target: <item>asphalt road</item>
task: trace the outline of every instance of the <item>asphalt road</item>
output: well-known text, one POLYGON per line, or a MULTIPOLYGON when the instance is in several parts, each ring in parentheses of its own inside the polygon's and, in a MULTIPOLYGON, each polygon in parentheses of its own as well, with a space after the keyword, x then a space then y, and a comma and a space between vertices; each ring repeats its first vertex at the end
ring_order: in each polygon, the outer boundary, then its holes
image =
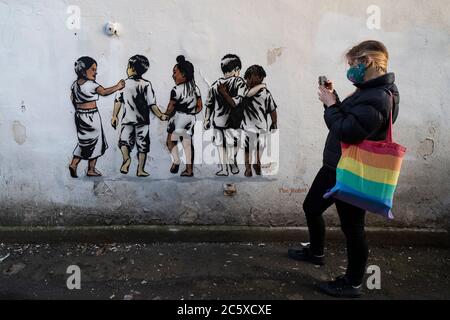
MULTIPOLYGON (((344 272, 346 264, 345 247, 338 242, 327 245, 327 266, 319 267, 290 260, 285 251, 293 244, 282 243, 156 243, 152 244, 98 244, 22 245, 0 244, 0 299, 57 299, 184 300, 289 300, 330 299, 317 291, 315 284, 319 281, 327 280, 344 272), (72 265, 79 266, 81 275, 81 289, 68 290, 66 281, 72 274, 67 274, 67 268, 72 265)), ((372 243, 369 265, 378 265, 381 271, 381 290, 365 290, 364 299, 450 299, 450 251, 444 248, 418 247, 375 247, 372 243)))

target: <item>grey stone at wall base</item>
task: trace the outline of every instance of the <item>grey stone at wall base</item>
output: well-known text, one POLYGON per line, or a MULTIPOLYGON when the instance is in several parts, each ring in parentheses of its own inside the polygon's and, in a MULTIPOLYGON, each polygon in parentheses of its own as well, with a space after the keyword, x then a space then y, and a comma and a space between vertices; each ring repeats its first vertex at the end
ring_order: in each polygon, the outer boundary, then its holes
MULTIPOLYGON (((104 227, 0 227, 0 242, 5 243, 55 243, 68 242, 91 243, 143 243, 166 242, 308 242, 308 228, 279 228, 214 226, 106 226, 104 227)), ((366 228, 369 241, 378 245, 434 246, 450 247, 450 237, 448 231, 440 229, 406 229, 384 228, 366 228)), ((327 233, 327 241, 343 241, 344 237, 341 230, 337 228, 328 228, 327 233)))

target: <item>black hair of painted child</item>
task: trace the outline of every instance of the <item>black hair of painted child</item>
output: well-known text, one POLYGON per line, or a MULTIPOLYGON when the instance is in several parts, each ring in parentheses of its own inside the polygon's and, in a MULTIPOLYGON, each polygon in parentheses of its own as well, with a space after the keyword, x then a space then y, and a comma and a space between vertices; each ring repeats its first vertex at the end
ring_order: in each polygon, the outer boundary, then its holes
POLYGON ((176 60, 177 62, 177 67, 179 70, 184 76, 187 82, 190 82, 194 80, 194 74, 195 72, 193 64, 191 62, 187 61, 183 55, 179 55, 176 60))
POLYGON ((141 76, 147 72, 150 66, 149 60, 144 56, 142 55, 133 55, 129 60, 129 66, 136 72, 137 76, 141 77, 141 76))
POLYGON ((257 76, 255 77, 261 78, 262 81, 267 75, 263 67, 258 65, 252 65, 254 66, 250 66, 246 71, 244 77, 246 79, 250 79, 252 75, 257 76))
POLYGON ((76 61, 74 67, 76 75, 77 73, 78 79, 86 79, 86 71, 92 67, 92 65, 97 64, 96 60, 92 58, 87 56, 82 56, 84 57, 81 57, 76 61))
POLYGON ((240 59, 237 55, 233 54, 227 54, 222 58, 221 65, 222 72, 225 74, 236 70, 237 69, 241 70, 242 68, 242 63, 240 59))
POLYGON ((195 85, 195 80, 194 76, 195 72, 193 64, 191 62, 187 61, 183 55, 181 55, 176 58, 177 63, 176 67, 177 67, 179 71, 183 74, 186 80, 187 88, 189 93, 191 93, 195 91, 196 83, 195 85))

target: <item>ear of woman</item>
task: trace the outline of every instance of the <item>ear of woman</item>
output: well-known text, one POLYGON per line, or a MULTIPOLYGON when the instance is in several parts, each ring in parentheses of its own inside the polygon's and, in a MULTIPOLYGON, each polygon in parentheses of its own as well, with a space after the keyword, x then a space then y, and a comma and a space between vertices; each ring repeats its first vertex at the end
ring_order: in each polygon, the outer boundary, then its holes
POLYGON ((385 72, 380 68, 376 65, 375 61, 369 56, 368 58, 367 56, 365 60, 366 70, 364 78, 364 81, 369 81, 369 80, 377 78, 385 74, 387 72, 385 72))

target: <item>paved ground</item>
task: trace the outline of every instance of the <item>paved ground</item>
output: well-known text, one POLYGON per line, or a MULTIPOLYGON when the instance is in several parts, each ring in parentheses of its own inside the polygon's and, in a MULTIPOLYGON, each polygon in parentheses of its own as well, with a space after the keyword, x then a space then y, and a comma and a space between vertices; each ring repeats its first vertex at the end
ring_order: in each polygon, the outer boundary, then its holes
MULTIPOLYGON (((320 267, 289 260, 285 251, 291 244, 281 243, 164 243, 160 244, 129 244, 85 245, 79 244, 43 245, 12 245, 0 244, 0 299, 168 299, 231 299, 235 300, 248 299, 256 300, 277 299, 297 300, 308 299, 329 299, 315 290, 314 283, 341 274, 346 264, 343 245, 336 243, 330 244, 328 248, 327 266, 320 267), (81 269, 81 290, 68 290, 66 286, 68 265, 78 265, 81 269)), ((365 299, 450 299, 450 254, 449 249, 400 247, 372 247, 369 264, 378 265, 381 269, 381 290, 366 291, 365 299)))

